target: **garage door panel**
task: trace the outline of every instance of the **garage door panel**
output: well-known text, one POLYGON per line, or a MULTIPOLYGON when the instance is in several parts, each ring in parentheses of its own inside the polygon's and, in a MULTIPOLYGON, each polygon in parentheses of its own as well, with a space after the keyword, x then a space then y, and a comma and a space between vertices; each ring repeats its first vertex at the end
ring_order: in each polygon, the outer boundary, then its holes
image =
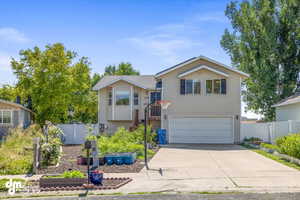
POLYGON ((232 139, 230 138, 202 138, 204 139, 202 140, 206 142, 197 142, 199 141, 199 138, 177 138, 176 140, 172 140, 175 141, 172 143, 177 143, 194 144, 232 144, 232 139), (179 139, 181 140, 178 140, 179 139))
POLYGON ((182 130, 176 130, 176 136, 172 136, 172 134, 170 137, 201 137, 230 137, 232 136, 228 136, 228 133, 221 130, 217 131, 205 131, 189 130, 190 131, 182 130))
POLYGON ((170 133, 169 137, 170 143, 233 143, 233 135, 232 118, 226 117, 228 118, 213 118, 209 117, 205 118, 205 117, 198 118, 192 117, 194 118, 182 118, 170 119, 169 126, 170 124, 170 130, 169 128, 170 133))

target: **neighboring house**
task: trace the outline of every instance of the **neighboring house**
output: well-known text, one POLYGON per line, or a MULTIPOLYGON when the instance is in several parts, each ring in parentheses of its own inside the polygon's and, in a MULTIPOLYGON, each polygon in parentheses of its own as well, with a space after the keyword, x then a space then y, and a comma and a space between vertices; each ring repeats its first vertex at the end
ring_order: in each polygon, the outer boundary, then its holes
POLYGON ((21 127, 24 128, 28 127, 31 123, 33 115, 32 111, 25 107, 20 104, 15 103, 0 99, 0 139, 5 135, 7 134, 9 128, 21 127))
POLYGON ((132 124, 137 112, 139 121, 143 121, 144 117, 144 109, 147 104, 159 100, 170 100, 171 104, 166 111, 161 111, 159 106, 155 105, 151 107, 149 116, 150 120, 154 127, 162 128, 167 130, 167 138, 169 143, 239 143, 240 139, 241 97, 241 81, 249 75, 242 72, 203 56, 199 56, 190 59, 160 72, 152 76, 106 76, 97 83, 93 89, 98 91, 99 97, 99 124, 103 124, 108 128, 106 132, 114 132, 117 127, 123 126, 127 128, 132 124))
POLYGON ((300 88, 298 85, 298 88, 295 93, 295 94, 287 98, 282 100, 273 106, 276 110, 276 121, 281 121, 296 120, 300 120, 300 88))

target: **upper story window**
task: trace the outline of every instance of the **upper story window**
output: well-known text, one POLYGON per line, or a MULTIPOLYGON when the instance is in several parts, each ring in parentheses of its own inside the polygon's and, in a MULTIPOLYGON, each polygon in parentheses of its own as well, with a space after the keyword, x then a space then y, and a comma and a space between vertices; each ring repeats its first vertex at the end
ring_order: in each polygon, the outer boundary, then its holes
POLYGON ((200 94, 201 92, 201 83, 198 79, 198 81, 194 81, 193 90, 193 94, 200 94))
POLYGON ((156 89, 161 89, 162 87, 162 80, 158 80, 156 83, 156 89))
POLYGON ((134 95, 134 105, 138 105, 139 103, 139 96, 137 92, 135 92, 134 95))
POLYGON ((12 111, 6 110, 0 110, 0 124, 11 124, 12 122, 12 111))
POLYGON ((200 94, 201 92, 201 84, 200 80, 187 80, 181 79, 180 82, 181 86, 180 84, 180 94, 184 95, 185 94, 200 94))
POLYGON ((116 91, 116 105, 129 105, 130 93, 129 91, 116 91))
POLYGON ((226 94, 227 90, 226 92, 227 88, 226 83, 226 79, 216 79, 212 80, 206 80, 206 93, 209 94, 213 93, 216 94, 226 94))
POLYGON ((108 97, 108 105, 112 105, 112 91, 110 91, 108 97))

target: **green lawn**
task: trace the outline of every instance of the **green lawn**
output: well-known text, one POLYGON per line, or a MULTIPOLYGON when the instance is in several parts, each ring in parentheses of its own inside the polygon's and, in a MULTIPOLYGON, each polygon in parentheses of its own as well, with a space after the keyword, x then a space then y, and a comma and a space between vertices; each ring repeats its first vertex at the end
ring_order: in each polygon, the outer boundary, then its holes
POLYGON ((265 152, 265 151, 259 149, 255 149, 249 146, 244 144, 243 146, 242 144, 242 146, 251 150, 263 156, 278 162, 285 165, 289 167, 296 168, 294 169, 300 170, 300 166, 296 164, 290 162, 273 154, 265 152))

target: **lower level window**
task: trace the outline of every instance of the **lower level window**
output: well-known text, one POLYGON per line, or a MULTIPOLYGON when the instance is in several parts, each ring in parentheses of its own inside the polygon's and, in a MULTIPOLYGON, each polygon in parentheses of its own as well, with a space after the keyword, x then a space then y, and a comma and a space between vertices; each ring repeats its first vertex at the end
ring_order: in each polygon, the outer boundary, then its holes
POLYGON ((12 120, 12 111, 6 111, 2 110, 2 112, 0 109, 0 124, 11 124, 12 120))

